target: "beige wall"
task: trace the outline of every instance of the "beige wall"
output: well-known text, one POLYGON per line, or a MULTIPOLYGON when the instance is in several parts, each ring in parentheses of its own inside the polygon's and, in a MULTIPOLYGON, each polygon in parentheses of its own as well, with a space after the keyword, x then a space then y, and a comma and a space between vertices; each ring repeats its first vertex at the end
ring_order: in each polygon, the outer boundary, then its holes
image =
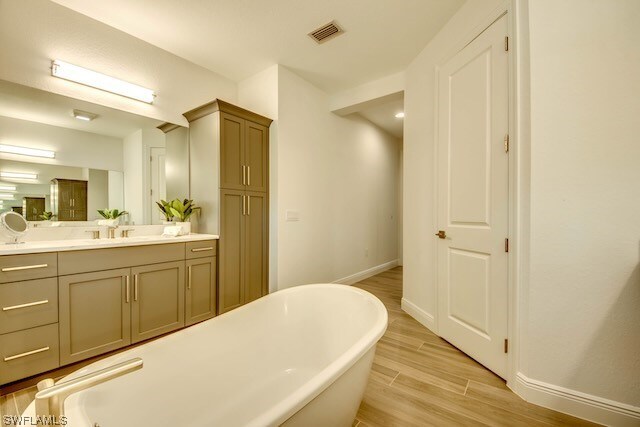
POLYGON ((640 411, 640 143, 640 2, 633 0, 582 1, 578 0, 534 0, 529 2, 531 66, 531 244, 528 335, 529 343, 528 376, 545 382, 635 406, 640 411))
MULTIPOLYGON (((521 100, 514 118, 520 129, 514 153, 519 169, 517 206, 521 229, 517 232, 519 287, 513 289, 518 299, 516 362, 518 378, 509 384, 531 401, 605 423, 633 425, 640 413, 640 358, 640 223, 639 162, 640 113, 640 3, 634 0, 596 1, 514 0, 517 31, 523 31, 513 62, 525 80, 514 85, 521 100)), ((405 100, 404 171, 404 303, 423 324, 436 329, 435 272, 435 169, 434 110, 436 69, 500 9, 500 1, 468 1, 408 67, 405 100)))
POLYGON ((284 67, 280 67, 278 83, 278 141, 277 154, 278 176, 277 202, 278 240, 278 288, 317 282, 330 282, 397 259, 397 204, 399 144, 397 140, 359 116, 339 117, 329 111, 329 96, 284 67), (287 209, 299 212, 300 220, 293 222, 284 221, 287 209))

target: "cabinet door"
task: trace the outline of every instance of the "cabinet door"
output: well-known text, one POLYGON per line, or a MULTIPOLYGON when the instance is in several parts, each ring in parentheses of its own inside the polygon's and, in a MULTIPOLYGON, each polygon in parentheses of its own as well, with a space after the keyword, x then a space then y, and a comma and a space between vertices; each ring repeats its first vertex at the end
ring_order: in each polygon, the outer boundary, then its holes
POLYGON ((222 112, 220 114, 220 188, 242 190, 244 186, 246 171, 244 165, 244 149, 245 127, 245 120, 229 114, 222 112))
POLYGON ((216 257, 208 257, 186 260, 187 276, 187 283, 185 297, 185 326, 189 325, 214 317, 216 310, 216 280, 217 278, 216 257))
POLYGON ((244 217, 245 201, 244 192, 233 190, 221 190, 220 195, 221 199, 219 253, 219 279, 218 302, 219 306, 218 313, 220 314, 242 305, 244 297, 243 282, 244 278, 243 267, 244 240, 243 240, 245 224, 244 217))
POLYGON ((246 173, 245 188, 250 191, 267 192, 268 188, 268 128, 264 126, 248 121, 245 121, 245 136, 244 163, 246 166, 246 173))
POLYGON ((68 211, 72 209, 73 187, 70 181, 64 180, 55 180, 57 190, 58 208, 61 211, 68 211))
POLYGON ((178 261, 137 267, 133 267, 131 271, 133 279, 131 323, 131 339, 133 343, 148 339, 180 328, 184 326, 184 261, 178 261))
POLYGON ((246 192, 247 204, 246 214, 244 218, 246 223, 244 241, 245 245, 244 290, 244 303, 250 302, 264 295, 268 292, 268 203, 267 194, 259 192, 246 192))
POLYGON ((71 363, 123 347, 131 343, 130 326, 131 317, 130 304, 130 269, 120 269, 58 277, 59 295, 60 360, 62 365, 71 363))

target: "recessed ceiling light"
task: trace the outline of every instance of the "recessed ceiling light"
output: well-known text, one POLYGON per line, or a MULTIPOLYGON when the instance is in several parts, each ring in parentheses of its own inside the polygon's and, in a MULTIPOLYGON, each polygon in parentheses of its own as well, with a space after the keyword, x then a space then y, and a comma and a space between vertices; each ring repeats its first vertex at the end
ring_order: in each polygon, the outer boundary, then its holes
POLYGON ((6 191, 15 192, 16 190, 16 186, 10 185, 0 185, 0 191, 6 191))
POLYGON ((395 117, 398 118, 404 118, 405 116, 404 112, 397 112, 399 113, 395 114, 395 117))
POLYGON ((0 152, 5 153, 23 155, 35 157, 51 158, 55 158, 55 153, 54 151, 38 149, 16 146, 4 145, 0 145, 0 152))
POLYGON ((53 60, 51 70, 53 76, 116 94, 151 104, 153 103, 155 96, 154 91, 104 74, 94 71, 59 60, 53 60))
POLYGON ((84 121, 91 121, 97 117, 98 117, 98 115, 93 113, 88 112, 74 109, 73 111, 73 115, 76 119, 84 121))
POLYGON ((0 178, 4 178, 25 179, 33 179, 33 180, 37 179, 38 175, 33 173, 13 172, 0 172, 0 178))

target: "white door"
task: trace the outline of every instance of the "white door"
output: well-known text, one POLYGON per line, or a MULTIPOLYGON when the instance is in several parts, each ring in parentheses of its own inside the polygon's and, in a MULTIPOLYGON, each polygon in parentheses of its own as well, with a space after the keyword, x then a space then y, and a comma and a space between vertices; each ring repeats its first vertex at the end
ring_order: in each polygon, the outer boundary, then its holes
POLYGON ((438 251, 438 331, 441 336, 499 375, 505 377, 507 370, 505 343, 507 337, 508 295, 508 257, 504 247, 508 229, 508 158, 504 140, 508 130, 508 63, 505 42, 507 31, 507 17, 503 16, 445 64, 439 71, 438 121, 438 220, 439 230, 446 232, 446 237, 440 236, 438 251))
POLYGON ((166 183, 165 162, 166 152, 165 148, 157 147, 151 147, 150 152, 150 161, 151 183, 150 200, 151 224, 161 224, 165 219, 156 205, 154 201, 166 200, 166 183))

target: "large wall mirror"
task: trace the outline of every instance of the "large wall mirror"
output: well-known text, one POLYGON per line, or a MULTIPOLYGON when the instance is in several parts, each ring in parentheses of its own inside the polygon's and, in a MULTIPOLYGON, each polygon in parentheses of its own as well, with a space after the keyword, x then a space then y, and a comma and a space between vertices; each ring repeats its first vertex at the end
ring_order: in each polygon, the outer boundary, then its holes
POLYGON ((50 219, 63 226, 83 225, 101 218, 97 210, 108 209, 126 210, 129 214, 121 219, 122 223, 134 225, 161 224, 164 219, 154 202, 163 199, 185 198, 189 197, 189 178, 188 128, 168 125, 163 128, 167 133, 157 128, 163 124, 157 120, 0 80, 0 212, 16 211, 37 226, 45 226, 49 211, 54 216, 50 219))

